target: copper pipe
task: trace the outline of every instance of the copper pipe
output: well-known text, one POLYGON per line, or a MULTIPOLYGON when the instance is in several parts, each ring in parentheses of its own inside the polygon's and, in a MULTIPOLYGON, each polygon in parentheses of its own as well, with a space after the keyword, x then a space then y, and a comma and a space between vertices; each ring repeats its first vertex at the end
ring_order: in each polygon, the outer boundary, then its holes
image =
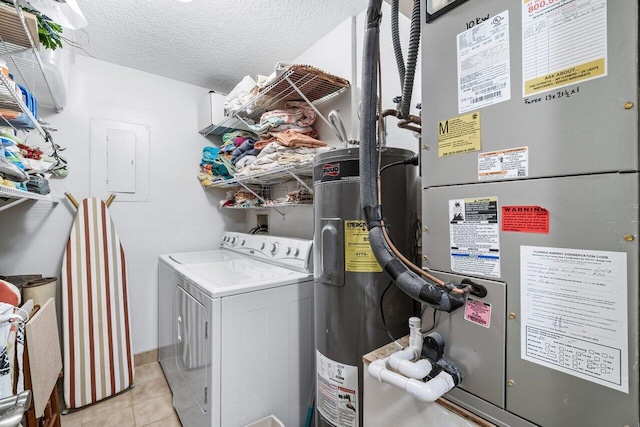
MULTIPOLYGON (((448 290, 445 285, 445 282, 430 274, 414 264, 401 253, 393 244, 385 226, 384 220, 381 220, 383 234, 388 245, 394 254, 413 271, 427 278, 442 287, 448 290)), ((378 187, 378 203, 382 206, 381 191, 381 184, 379 168, 378 169, 377 185, 378 187)), ((456 288, 449 290, 452 292, 458 294, 462 294, 471 289, 463 289, 456 288)))
POLYGON ((398 111, 393 109, 388 109, 383 111, 382 110, 381 116, 384 117, 392 115, 392 116, 397 117, 398 111))
POLYGON ((401 128, 406 129, 411 131, 420 133, 421 132, 421 128, 416 126, 411 125, 410 122, 406 121, 400 121, 397 126, 401 128))

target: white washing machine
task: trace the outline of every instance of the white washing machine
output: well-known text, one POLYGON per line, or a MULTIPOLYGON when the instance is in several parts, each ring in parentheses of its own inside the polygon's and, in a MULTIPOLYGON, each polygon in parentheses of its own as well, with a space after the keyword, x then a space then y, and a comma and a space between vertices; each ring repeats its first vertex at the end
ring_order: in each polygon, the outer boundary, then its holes
POLYGON ((311 397, 314 364, 313 285, 311 258, 312 242, 305 240, 226 232, 218 250, 166 255, 159 257, 159 360, 174 396, 174 406, 185 427, 240 427, 272 414, 277 416, 288 427, 303 426, 311 397))

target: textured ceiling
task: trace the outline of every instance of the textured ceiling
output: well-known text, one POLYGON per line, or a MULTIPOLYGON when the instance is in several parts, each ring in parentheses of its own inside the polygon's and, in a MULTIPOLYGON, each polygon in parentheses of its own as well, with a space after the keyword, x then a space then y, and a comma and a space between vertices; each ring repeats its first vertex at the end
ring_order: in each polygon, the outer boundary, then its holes
MULTIPOLYGON (((89 23, 85 30, 88 34, 88 45, 83 49, 98 59, 149 72, 226 93, 245 75, 270 74, 277 61, 290 61, 350 16, 363 11, 367 5, 367 0, 195 0, 184 4, 177 0, 78 0, 79 4, 89 23)), ((87 35, 80 33, 76 36, 78 42, 87 42, 87 35)))

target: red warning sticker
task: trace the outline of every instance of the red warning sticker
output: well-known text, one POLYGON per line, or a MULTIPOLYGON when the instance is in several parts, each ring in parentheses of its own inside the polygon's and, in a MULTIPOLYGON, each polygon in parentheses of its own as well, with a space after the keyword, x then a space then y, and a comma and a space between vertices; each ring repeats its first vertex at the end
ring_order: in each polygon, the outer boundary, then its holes
POLYGON ((502 206, 501 231, 512 232, 540 233, 549 234, 549 211, 542 207, 538 206, 502 206))
POLYGON ((470 298, 467 298, 466 301, 464 315, 464 319, 473 323, 475 323, 486 328, 490 328, 491 310, 491 305, 488 303, 470 298))

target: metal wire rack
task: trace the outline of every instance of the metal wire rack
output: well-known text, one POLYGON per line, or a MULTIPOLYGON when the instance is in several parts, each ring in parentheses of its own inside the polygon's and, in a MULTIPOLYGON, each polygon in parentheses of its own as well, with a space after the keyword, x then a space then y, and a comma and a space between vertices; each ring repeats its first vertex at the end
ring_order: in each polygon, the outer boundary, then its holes
POLYGON ((264 88, 254 97, 233 114, 225 119, 205 135, 221 135, 234 129, 250 130, 249 125, 254 124, 259 121, 260 117, 264 112, 275 109, 283 108, 285 103, 292 100, 302 100, 308 103, 316 112, 321 119, 328 123, 327 119, 314 107, 332 98, 343 92, 350 86, 348 81, 321 71, 310 66, 294 65, 272 83, 264 88))
POLYGON ((229 180, 215 182, 210 188, 220 188, 241 187, 255 197, 257 204, 245 204, 241 206, 223 206, 228 209, 272 209, 284 216, 286 215, 278 208, 308 205, 312 204, 312 162, 300 163, 285 165, 263 171, 256 172, 242 176, 237 176, 229 180), (297 190, 301 191, 308 196, 291 202, 287 198, 288 193, 297 190))
POLYGON ((48 195, 42 195, 34 193, 24 191, 2 185, 0 185, 0 199, 17 199, 0 207, 0 211, 5 210, 24 202, 28 200, 32 200, 47 201, 53 203, 57 203, 61 200, 60 197, 48 195))
POLYGON ((6 5, 0 5, 0 26, 2 30, 0 40, 0 57, 5 58, 14 76, 15 81, 23 85, 32 93, 37 96, 39 105, 52 107, 59 111, 60 107, 50 88, 38 50, 39 46, 36 21, 30 14, 28 20, 20 7, 16 4, 14 8, 6 5))
MULTIPOLYGON (((233 179, 215 181, 209 188, 229 188, 241 185, 249 185, 253 184, 260 185, 271 185, 288 180, 294 179, 298 180, 302 177, 312 177, 312 161, 307 162, 293 163, 279 166, 261 171, 258 171, 243 175, 236 175, 233 179)), ((312 192, 312 188, 308 189, 312 192)))

